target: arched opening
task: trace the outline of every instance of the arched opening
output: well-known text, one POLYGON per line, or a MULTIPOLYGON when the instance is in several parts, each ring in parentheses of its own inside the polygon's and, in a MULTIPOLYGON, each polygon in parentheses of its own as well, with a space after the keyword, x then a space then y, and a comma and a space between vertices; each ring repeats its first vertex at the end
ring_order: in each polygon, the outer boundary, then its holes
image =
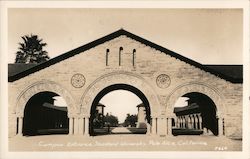
MULTIPOLYGON (((98 93, 93 102, 91 107, 91 111, 89 125, 89 131, 91 136, 101 135, 108 134, 113 134, 112 127, 125 127, 129 130, 129 134, 146 134, 147 130, 147 123, 150 123, 151 118, 150 114, 151 114, 149 103, 146 97, 140 90, 133 86, 125 84, 115 84, 105 88, 98 93), (128 124, 127 125, 125 121, 120 121, 115 125, 110 125, 110 123, 106 121, 107 117, 104 121, 105 116, 112 116, 109 114, 104 114, 104 109, 105 109, 110 106, 101 104, 103 98, 107 95, 112 92, 118 91, 118 90, 122 91, 126 91, 131 93, 138 97, 140 101, 140 104, 134 105, 135 109, 138 110, 137 114, 130 114, 129 118, 136 118, 136 123, 132 124, 128 124), (138 120, 145 121, 145 123, 141 122, 138 120), (143 114, 144 112, 144 116, 142 115, 140 115, 143 114), (95 122, 98 121, 100 122, 95 122)), ((123 111, 126 110, 120 107, 120 108, 119 107, 119 111, 123 111)), ((124 98, 120 96, 116 98, 124 98)))
POLYGON ((60 134, 68 134, 69 130, 69 123, 67 115, 67 111, 68 113, 66 102, 58 94, 51 92, 49 92, 45 91, 47 92, 42 92, 38 93, 31 97, 27 103, 26 103, 24 111, 23 125, 23 129, 22 131, 23 135, 28 136, 39 135, 60 134))
POLYGON ((174 107, 174 114, 176 115, 172 122, 172 131, 173 135, 199 135, 204 134, 209 135, 213 135, 217 136, 218 134, 218 124, 217 109, 215 104, 211 98, 204 94, 197 92, 191 92, 184 95, 177 100, 174 107))

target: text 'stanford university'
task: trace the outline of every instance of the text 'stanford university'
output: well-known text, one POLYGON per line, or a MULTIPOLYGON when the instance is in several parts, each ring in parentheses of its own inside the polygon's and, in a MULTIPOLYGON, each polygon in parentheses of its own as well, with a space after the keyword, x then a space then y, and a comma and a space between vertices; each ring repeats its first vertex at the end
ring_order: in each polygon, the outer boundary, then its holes
POLYGON ((9 76, 8 80, 9 98, 9 137, 34 134, 41 130, 46 128, 59 130, 59 128, 65 130, 65 134, 75 135, 92 136, 93 114, 100 99, 106 94, 111 91, 120 89, 130 91, 138 96, 143 102, 145 109, 145 119, 147 130, 147 135, 164 136, 168 136, 181 134, 183 129, 202 135, 210 133, 216 136, 225 136, 229 138, 242 138, 242 98, 243 92, 242 65, 203 65, 126 31, 122 29, 45 62, 40 64, 9 64, 9 76), (53 105, 53 97, 59 95, 68 103, 66 107, 55 108, 53 105), (188 106, 184 107, 174 107, 175 104, 179 97, 188 97, 188 106), (47 118, 42 118, 39 114, 47 113, 47 118), (47 102, 41 108, 40 105, 42 100, 47 102), (46 124, 46 120, 50 120, 50 125, 46 124), (35 119, 37 115, 41 119, 35 119))

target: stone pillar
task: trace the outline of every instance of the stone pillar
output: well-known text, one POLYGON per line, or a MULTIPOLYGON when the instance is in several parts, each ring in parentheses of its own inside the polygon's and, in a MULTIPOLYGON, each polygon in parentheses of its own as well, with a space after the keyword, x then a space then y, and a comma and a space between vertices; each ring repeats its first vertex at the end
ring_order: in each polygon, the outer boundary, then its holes
POLYGON ((175 127, 177 127, 178 123, 178 119, 179 118, 175 117, 174 118, 175 127))
POLYGON ((194 118, 195 116, 195 129, 199 129, 199 120, 197 114, 195 114, 194 118))
POLYGON ((223 136, 224 134, 223 129, 224 125, 223 122, 223 118, 221 117, 222 118, 218 118, 218 136, 223 136))
POLYGON ((187 119, 188 123, 188 129, 191 129, 192 127, 192 120, 190 115, 188 115, 187 117, 188 121, 187 119))
POLYGON ((79 124, 78 122, 79 130, 79 134, 82 135, 84 134, 84 130, 83 132, 84 128, 83 130, 84 122, 84 121, 83 117, 79 118, 78 120, 79 124))
POLYGON ((23 135, 22 131, 23 127, 23 117, 18 117, 18 135, 22 136, 23 135))
POLYGON ((195 129, 195 121, 193 113, 191 116, 192 129, 195 129))
POLYGON ((186 123, 185 116, 182 116, 182 128, 185 129, 186 125, 186 123))
POLYGON ((199 121, 199 129, 202 130, 203 129, 202 124, 202 118, 201 114, 198 115, 199 121))
POLYGON ((162 136, 166 136, 167 132, 167 119, 163 114, 161 117, 160 115, 157 119, 157 135, 162 136))
POLYGON ((74 135, 77 135, 78 133, 78 118, 76 116, 74 119, 74 135))
POLYGON ((192 115, 193 123, 193 129, 196 129, 196 120, 194 114, 192 115))
POLYGON ((183 117, 183 128, 187 128, 187 122, 185 114, 183 117))
POLYGON ((204 135, 208 135, 209 132, 207 128, 205 126, 203 129, 203 133, 204 135))
POLYGON ((85 117, 84 124, 84 136, 89 136, 89 117, 87 117, 89 116, 85 117))
POLYGON ((172 135, 172 117, 168 117, 167 120, 167 128, 168 126, 167 130, 169 130, 167 132, 168 136, 172 135))
POLYGON ((69 135, 73 135, 73 131, 74 127, 73 122, 73 118, 71 116, 69 119, 69 135))
POLYGON ((156 118, 154 116, 152 119, 152 135, 156 135, 157 132, 156 128, 156 124, 157 124, 156 122, 156 118))
POLYGON ((185 128, 185 118, 186 117, 182 116, 182 128, 185 128))
POLYGON ((180 128, 182 128, 182 116, 178 117, 180 118, 180 128))
POLYGON ((146 123, 147 127, 147 131, 146 134, 149 135, 151 134, 150 129, 151 129, 151 125, 148 123, 146 123))
POLYGON ((185 128, 185 120, 183 115, 182 118, 182 128, 185 128))

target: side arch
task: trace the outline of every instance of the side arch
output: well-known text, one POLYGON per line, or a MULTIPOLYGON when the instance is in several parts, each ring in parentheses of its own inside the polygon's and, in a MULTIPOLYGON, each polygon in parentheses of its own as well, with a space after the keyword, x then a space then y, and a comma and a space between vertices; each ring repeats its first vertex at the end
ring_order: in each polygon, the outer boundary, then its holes
POLYGON ((222 94, 215 88, 209 85, 202 83, 186 83, 175 88, 170 94, 167 99, 167 105, 166 110, 167 114, 172 115, 173 113, 174 105, 177 100, 184 95, 191 92, 196 92, 204 94, 208 96, 215 104, 217 108, 217 115, 221 117, 223 117, 225 113, 225 110, 223 100, 224 98, 222 94))
POLYGON ((55 82, 49 81, 45 80, 47 81, 40 81, 32 84, 25 88, 18 96, 15 108, 15 112, 18 118, 19 117, 23 117, 24 115, 24 111, 26 104, 32 96, 33 96, 38 93, 47 91, 56 93, 65 99, 65 100, 67 104, 68 112, 68 116, 70 116, 75 113, 77 109, 75 106, 73 99, 68 91, 59 84, 55 82))
POLYGON ((119 84, 123 84, 130 85, 140 90, 146 97, 148 99, 151 110, 151 114, 152 116, 156 116, 159 114, 160 110, 160 104, 157 95, 152 87, 146 80, 139 76, 135 74, 126 72, 114 72, 102 76, 100 77, 91 84, 90 85, 83 94, 81 98, 81 114, 88 116, 91 112, 91 106, 95 98, 98 94, 101 91, 107 87, 112 85, 119 84))

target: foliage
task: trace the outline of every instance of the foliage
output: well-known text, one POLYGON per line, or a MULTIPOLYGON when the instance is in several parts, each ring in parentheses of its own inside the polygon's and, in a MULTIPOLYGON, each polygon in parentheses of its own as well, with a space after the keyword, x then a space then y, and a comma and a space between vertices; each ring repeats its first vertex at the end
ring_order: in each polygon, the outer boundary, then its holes
POLYGON ((114 127, 118 126, 118 118, 117 117, 107 113, 105 117, 104 115, 104 121, 105 125, 108 125, 114 127))
POLYGON ((127 114, 127 116, 124 122, 124 126, 126 127, 131 126, 132 127, 136 127, 136 123, 138 119, 137 120, 137 115, 133 115, 127 114))
POLYGON ((102 128, 104 125, 104 118, 102 114, 98 113, 98 111, 96 111, 95 114, 95 118, 93 120, 93 124, 94 128, 102 128))
POLYGON ((22 38, 24 42, 23 43, 19 43, 19 51, 16 52, 16 56, 15 63, 39 63, 47 61, 49 59, 48 52, 42 49, 48 44, 42 42, 42 39, 39 39, 37 35, 33 35, 31 34, 30 36, 26 35, 21 37, 22 38))

